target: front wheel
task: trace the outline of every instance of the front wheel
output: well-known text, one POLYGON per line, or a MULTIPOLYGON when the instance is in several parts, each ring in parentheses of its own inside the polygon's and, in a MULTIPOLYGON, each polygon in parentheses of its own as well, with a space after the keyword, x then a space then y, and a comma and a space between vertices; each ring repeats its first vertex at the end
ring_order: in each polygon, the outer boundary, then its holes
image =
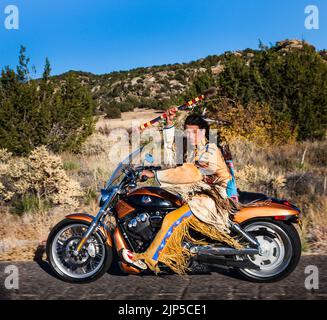
POLYGON ((55 226, 50 233, 47 242, 46 248, 48 260, 52 269, 58 277, 65 281, 76 283, 82 283, 93 281, 102 276, 110 267, 112 260, 112 248, 106 244, 99 231, 90 236, 86 243, 81 250, 79 255, 75 256, 74 251, 78 243, 89 226, 87 222, 78 220, 64 219, 55 226))
POLYGON ((284 223, 283 222, 263 220, 258 220, 254 221, 251 221, 242 225, 243 230, 251 234, 260 243, 260 254, 252 255, 247 256, 251 262, 261 269, 237 269, 241 276, 248 280, 256 282, 273 282, 278 281, 290 274, 296 267, 299 261, 301 254, 301 242, 297 231, 293 225, 284 223))

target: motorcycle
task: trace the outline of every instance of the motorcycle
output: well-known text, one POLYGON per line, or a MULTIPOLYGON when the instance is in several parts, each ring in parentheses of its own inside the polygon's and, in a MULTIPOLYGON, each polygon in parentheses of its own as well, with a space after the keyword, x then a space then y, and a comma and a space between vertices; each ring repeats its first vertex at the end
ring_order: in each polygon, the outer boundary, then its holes
MULTIPOLYGON (((118 257, 118 264, 123 273, 136 274, 141 274, 148 271, 126 264, 120 255, 122 249, 126 248, 135 252, 144 252, 151 243, 156 234, 160 230, 163 220, 168 213, 179 208, 185 204, 181 197, 159 187, 149 186, 137 187, 138 182, 145 182, 147 178, 141 175, 142 170, 161 170, 160 166, 154 166, 152 156, 148 154, 144 157, 150 165, 144 165, 145 161, 138 166, 134 165, 135 159, 141 155, 143 146, 119 164, 107 182, 99 197, 99 212, 94 216, 83 213, 69 214, 52 229, 48 237, 46 249, 49 264, 56 275, 64 281, 77 283, 94 281, 106 273, 112 264, 114 252, 118 257), (105 221, 108 217, 115 221, 114 227, 110 229, 105 221)), ((188 243, 184 244, 193 254, 189 264, 190 273, 214 272, 217 268, 225 268, 234 270, 245 279, 257 282, 271 282, 280 280, 290 274, 298 264, 301 254, 301 242, 295 224, 301 225, 301 210, 286 200, 269 197, 263 194, 239 191, 239 201, 246 206, 234 214, 230 218, 231 234, 235 236, 244 244, 244 248, 239 250, 216 243, 204 246, 198 246, 188 243), (261 202, 260 206, 247 206, 251 202, 261 202)), ((159 265, 161 270, 169 272, 164 265, 159 265)))

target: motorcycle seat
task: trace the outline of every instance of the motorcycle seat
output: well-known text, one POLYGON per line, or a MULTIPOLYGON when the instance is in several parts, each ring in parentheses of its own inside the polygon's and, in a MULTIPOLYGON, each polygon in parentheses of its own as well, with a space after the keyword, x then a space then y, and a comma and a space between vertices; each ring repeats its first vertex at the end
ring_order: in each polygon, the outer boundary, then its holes
POLYGON ((238 195, 239 193, 238 199, 240 203, 245 204, 252 202, 267 200, 270 198, 266 195, 262 193, 256 193, 252 192, 240 191, 238 188, 238 195))

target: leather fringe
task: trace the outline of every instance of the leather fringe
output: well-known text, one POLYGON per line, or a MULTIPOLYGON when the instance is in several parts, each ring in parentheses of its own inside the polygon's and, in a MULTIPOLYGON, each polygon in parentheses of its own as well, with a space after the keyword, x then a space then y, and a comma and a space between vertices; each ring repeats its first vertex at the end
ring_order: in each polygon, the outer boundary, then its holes
MULTIPOLYGON (((239 249, 243 246, 235 239, 225 232, 218 231, 215 227, 207 224, 203 222, 193 215, 188 218, 183 220, 181 224, 176 227, 159 256, 158 260, 167 266, 176 273, 181 275, 185 274, 189 271, 188 264, 193 254, 187 248, 183 247, 183 243, 185 240, 190 242, 194 245, 208 245, 213 242, 208 242, 206 238, 212 239, 224 244, 239 249), (202 239, 197 239, 191 236, 192 230, 204 236, 202 239)), ((156 261, 152 260, 146 253, 135 254, 133 258, 135 260, 142 259, 149 267, 153 271, 157 274, 160 270, 156 261)))

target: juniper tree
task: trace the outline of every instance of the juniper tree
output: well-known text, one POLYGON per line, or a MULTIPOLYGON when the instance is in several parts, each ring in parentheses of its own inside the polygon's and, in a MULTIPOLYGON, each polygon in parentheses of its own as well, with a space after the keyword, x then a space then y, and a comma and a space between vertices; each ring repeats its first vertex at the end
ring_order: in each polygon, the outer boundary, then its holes
POLYGON ((25 155, 29 153, 35 148, 41 145, 45 145, 53 151, 78 150, 79 145, 91 134, 94 127, 93 115, 94 111, 94 104, 89 91, 87 87, 83 87, 78 81, 71 76, 64 79, 64 84, 60 86, 50 81, 50 64, 47 58, 43 78, 39 80, 29 80, 28 59, 25 54, 26 49, 21 47, 17 73, 8 67, 4 68, 1 73, 0 82, 0 148, 5 148, 17 155, 25 155))

